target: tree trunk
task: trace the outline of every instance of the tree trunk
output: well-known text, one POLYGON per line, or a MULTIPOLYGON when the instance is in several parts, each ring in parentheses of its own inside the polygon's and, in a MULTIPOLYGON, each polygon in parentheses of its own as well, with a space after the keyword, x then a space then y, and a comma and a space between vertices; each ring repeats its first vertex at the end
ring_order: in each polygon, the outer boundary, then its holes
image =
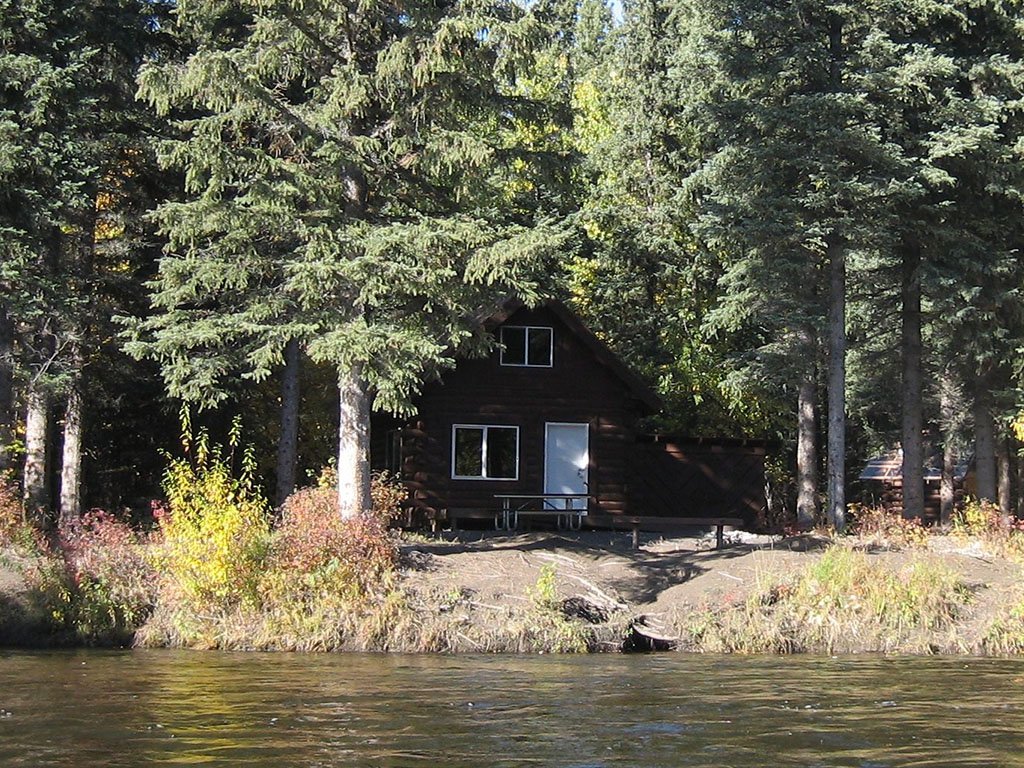
POLYGON ((350 518, 371 509, 369 452, 370 446, 370 398, 361 376, 362 365, 358 365, 349 370, 339 372, 339 414, 338 485, 338 498, 340 513, 343 518, 350 518))
POLYGON ((36 379, 30 382, 26 396, 24 485, 25 512, 29 519, 39 525, 45 524, 47 520, 49 502, 47 480, 47 441, 49 425, 49 401, 48 394, 36 379))
MULTIPOLYGON (((68 363, 71 379, 65 407, 59 499, 59 521, 65 522, 75 519, 81 515, 81 488, 83 429, 83 387, 85 372, 84 337, 88 322, 87 317, 89 310, 83 301, 69 323, 71 336, 68 363)), ((71 256, 67 265, 68 283, 77 296, 83 298, 89 294, 89 277, 92 269, 95 225, 95 208, 92 213, 85 217, 77 251, 71 256)))
POLYGON ((922 368, 920 249, 916 242, 904 243, 903 253, 902 300, 902 366, 903 370, 902 393, 902 431, 901 442, 903 455, 902 474, 903 518, 924 519, 924 461, 922 440, 923 422, 922 405, 923 391, 922 368))
POLYGON ((798 396, 797 482, 798 489, 797 500, 797 523, 799 530, 808 530, 812 528, 817 518, 819 510, 818 442, 817 425, 817 386, 815 366, 809 364, 799 385, 798 396))
POLYGON ((978 499, 993 502, 998 500, 996 477, 994 423, 989 404, 989 394, 984 382, 979 380, 974 402, 976 490, 978 499))
MULTIPOLYGON (((50 524, 51 505, 48 461, 50 430, 50 392, 48 388, 52 375, 51 369, 59 352, 51 323, 57 320, 52 305, 48 312, 38 319, 31 345, 35 348, 31 379, 26 386, 25 401, 25 452, 23 474, 23 499, 27 518, 41 527, 50 524)), ((50 228, 46 250, 39 254, 40 273, 55 281, 63 250, 65 235, 57 225, 50 228)))
POLYGON ((955 501, 955 486, 956 446, 955 428, 957 417, 955 398, 956 386, 952 378, 951 371, 947 368, 943 373, 939 383, 940 421, 943 437, 943 461, 940 485, 940 525, 945 529, 951 524, 955 501))
POLYGON ((276 473, 277 486, 276 493, 276 503, 279 508, 295 488, 296 476, 298 428, 300 397, 300 351, 298 339, 290 339, 284 350, 285 363, 282 376, 280 433, 278 443, 276 473))
MULTIPOLYGON (((826 237, 826 255, 829 271, 828 352, 828 433, 827 460, 828 482, 828 522, 837 533, 844 532, 846 520, 845 484, 846 393, 845 388, 846 368, 845 364, 846 348, 846 245, 835 231, 826 237)), ((837 11, 828 14, 829 38, 829 73, 830 89, 837 94, 843 90, 842 73, 845 56, 843 36, 844 19, 837 11)))
POLYGON ((943 449, 943 461, 940 485, 940 526, 945 529, 951 525, 955 502, 955 473, 957 458, 952 440, 946 440, 943 449))
POLYGON ((1024 455, 1021 454, 1022 445, 1020 441, 1014 441, 1014 452, 1016 456, 1016 509, 1015 513, 1018 519, 1024 519, 1024 455))
POLYGON ((997 466, 997 497, 1001 515, 1007 525, 1013 515, 1013 507, 1011 493, 1011 458, 1009 448, 1009 442, 1006 436, 999 435, 995 442, 995 450, 997 466))
POLYGON ((846 521, 845 486, 845 437, 846 425, 845 406, 846 402, 845 387, 846 368, 845 364, 846 344, 845 318, 846 314, 845 290, 846 274, 846 255, 844 246, 833 234, 829 241, 827 251, 830 273, 829 317, 828 394, 828 521, 837 533, 843 532, 846 521))
POLYGON ((96 193, 93 189, 89 199, 94 202, 83 210, 79 220, 80 226, 74 241, 75 249, 66 255, 66 262, 57 266, 62 267, 68 287, 79 300, 69 320, 70 337, 68 363, 71 379, 65 411, 60 485, 59 520, 64 523, 81 515, 81 493, 83 426, 83 390, 85 374, 85 347, 87 330, 90 326, 91 307, 84 299, 90 295, 95 255, 97 214, 96 193))
POLYGON ((83 423, 83 400, 81 390, 81 382, 80 377, 71 387, 68 393, 64 419, 59 512, 61 523, 80 517, 81 512, 81 482, 83 423))
POLYGON ((15 426, 14 399, 14 334, 13 323, 5 307, 0 307, 0 474, 14 468, 14 448, 15 426))

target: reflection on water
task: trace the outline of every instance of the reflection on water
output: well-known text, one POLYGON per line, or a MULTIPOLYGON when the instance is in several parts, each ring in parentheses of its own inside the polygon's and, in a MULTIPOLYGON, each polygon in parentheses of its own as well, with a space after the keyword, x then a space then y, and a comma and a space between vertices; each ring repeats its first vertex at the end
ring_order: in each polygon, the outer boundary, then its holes
POLYGON ((1024 766, 1024 662, 980 659, 768 658, 663 655, 578 657, 303 655, 137 652, 0 652, 0 766, 135 766, 143 764, 208 764, 278 766, 668 766, 1024 766))

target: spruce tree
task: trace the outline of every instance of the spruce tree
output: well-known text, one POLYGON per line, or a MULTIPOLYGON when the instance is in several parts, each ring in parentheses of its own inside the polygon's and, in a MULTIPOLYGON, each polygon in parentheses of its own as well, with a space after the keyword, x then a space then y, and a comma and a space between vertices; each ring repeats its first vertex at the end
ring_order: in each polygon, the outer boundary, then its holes
MULTIPOLYGON (((891 211, 885 240, 878 246, 866 297, 856 300, 868 306, 859 313, 867 319, 865 338, 875 336, 878 351, 863 361, 883 380, 888 367, 878 317, 899 316, 899 341, 888 346, 901 349, 901 385, 904 515, 923 517, 923 435, 926 424, 953 423, 949 417, 939 418, 937 396, 928 401, 925 380, 949 380, 954 368, 964 380, 978 379, 979 366, 995 363, 994 370, 1006 364, 1009 350, 995 339, 1013 333, 1014 294, 1020 278, 1013 252, 1019 242, 1021 172, 1012 148, 1019 140, 1021 40, 1016 28, 1021 12, 1003 2, 894 3, 888 18, 879 18, 873 40, 874 72, 861 80, 865 98, 874 106, 878 128, 883 131, 902 172, 888 196, 891 211), (984 322, 961 325, 973 306, 991 307, 984 322)), ((876 383, 863 388, 876 413, 886 413, 876 405, 886 397, 886 388, 876 383)), ((991 383, 971 389, 989 390, 991 383)))
MULTIPOLYGON (((812 1, 773 5, 696 1, 690 3, 692 36, 681 58, 694 83, 690 121, 704 129, 706 161, 690 181, 704 208, 700 228, 710 243, 728 255, 724 299, 712 320, 753 325, 766 334, 757 356, 763 358, 804 325, 829 336, 829 519, 839 528, 843 511, 844 312, 847 296, 872 295, 875 311, 854 306, 858 315, 877 318, 869 327, 876 333, 885 314, 900 318, 904 467, 910 515, 922 514, 923 341, 921 295, 945 257, 977 249, 970 261, 989 278, 961 281, 962 290, 986 297, 1015 284, 995 277, 993 254, 1017 246, 1016 180, 1010 149, 1018 140, 1017 9, 1004 3, 880 1, 855 5, 812 1), (828 294, 830 312, 815 314, 813 297, 828 294), (844 264, 851 270, 852 287, 844 284, 844 264)), ((988 341, 971 345, 983 359, 988 341)), ((782 359, 809 359, 790 350, 782 359)), ((876 402, 886 395, 875 389, 876 402)))
MULTIPOLYGON (((109 322, 109 283, 121 280, 133 258, 125 256, 134 226, 127 215, 147 170, 146 125, 133 95, 135 75, 142 57, 152 52, 159 6, 128 0, 92 0, 88 2, 0 3, 0 132, 1 260, 0 288, 4 342, 0 399, 7 399, 8 382, 20 389, 25 407, 26 451, 24 482, 28 504, 33 513, 48 506, 46 497, 51 411, 63 401, 63 442, 60 493, 61 515, 76 516, 81 508, 81 475, 89 384, 86 368, 113 347, 109 322)), ((8 410, 0 411, 0 434, 9 431, 8 410)), ((6 441, 0 435, 0 452, 6 452, 6 441)))
MULTIPOLYGON (((0 283, 5 327, 5 387, 18 386, 24 407, 25 451, 23 479, 26 507, 33 518, 44 520, 49 506, 47 455, 51 401, 64 383, 61 355, 70 341, 66 323, 72 302, 59 281, 68 232, 76 228, 76 214, 88 208, 88 194, 84 183, 90 172, 90 157, 82 150, 85 137, 82 117, 90 97, 77 94, 97 50, 82 44, 71 4, 34 2, 16 3, 0 3, 0 132, 0 283)), ((7 420, 1 430, 9 434, 13 425, 7 420)), ((10 421, 14 417, 9 410, 0 416, 10 421)))
POLYGON ((576 115, 573 144, 582 156, 577 182, 579 211, 575 218, 579 233, 574 258, 566 262, 566 288, 576 309, 598 333, 660 393, 666 408, 649 422, 654 429, 697 435, 745 434, 761 436, 772 431, 772 419, 761 392, 740 391, 726 380, 724 359, 747 340, 734 337, 709 338, 700 325, 717 292, 712 263, 697 247, 690 228, 695 209, 681 192, 679 183, 693 162, 691 129, 679 120, 681 83, 673 58, 680 36, 679 18, 672 0, 640 0, 624 3, 621 22, 614 22, 611 8, 598 0, 581 2, 570 57, 574 79, 573 98, 576 115))
POLYGON ((585 235, 585 249, 570 270, 570 289, 589 324, 607 337, 629 362, 652 377, 665 367, 666 284, 678 276, 686 212, 675 208, 674 191, 679 174, 673 166, 679 159, 668 124, 673 103, 668 57, 674 35, 667 4, 660 0, 642 0, 626 5, 624 22, 619 29, 612 28, 610 14, 601 17, 585 4, 580 36, 571 54, 576 62, 574 95, 578 112, 575 141, 586 158, 581 170, 581 209, 578 222, 585 235))
POLYGON ((541 153, 517 141, 529 124, 542 136, 558 129, 544 100, 523 92, 518 79, 528 73, 547 32, 532 13, 513 3, 500 1, 467 4, 414 2, 401 7, 287 2, 183 3, 176 8, 176 25, 193 50, 183 63, 153 62, 140 74, 140 92, 159 112, 176 118, 181 137, 163 146, 163 162, 185 173, 184 196, 161 207, 156 215, 169 244, 152 287, 153 315, 135 324, 131 352, 158 358, 171 393, 207 405, 222 400, 238 376, 261 379, 280 363, 288 343, 295 339, 310 358, 336 367, 340 392, 339 500, 343 514, 352 515, 369 506, 368 441, 370 407, 407 412, 423 378, 453 365, 454 356, 489 343, 475 321, 511 292, 530 300, 540 295, 534 269, 560 239, 544 219, 548 204, 532 173, 541 153))
MULTIPOLYGON (((889 44, 904 60, 900 72, 904 95, 888 112, 890 130, 917 165, 924 194, 913 210, 900 210, 905 307, 908 299, 913 309, 904 313, 904 329, 908 327, 908 315, 919 317, 910 323, 918 350, 926 336, 930 343, 917 367, 923 371, 930 359, 932 371, 949 371, 951 362, 962 371, 973 369, 991 355, 985 351, 988 341, 1019 329, 1020 301, 1014 297, 1020 279, 1019 260, 1013 255, 1021 238, 1020 190, 1024 177, 1013 148, 1021 139, 1019 112, 1022 64, 1021 10, 1001 2, 950 2, 928 6, 914 21, 911 46, 905 32, 889 44), (979 338, 955 342, 948 336, 965 304, 994 301, 1000 306, 979 338), (918 274, 908 294, 908 280, 915 270, 918 274), (919 311, 923 294, 925 311, 919 311)), ((903 451, 908 470, 920 466, 922 455, 913 444, 920 441, 923 419, 912 412, 924 412, 923 387, 905 383, 903 451)), ((992 351, 1004 366, 1013 352, 997 341, 992 351)), ((904 476, 917 486, 909 497, 917 501, 922 483, 919 474, 904 476)), ((904 513, 923 515, 923 502, 907 506, 904 513)))
POLYGON ((893 245, 899 213, 915 206, 923 194, 922 169, 891 136, 886 110, 903 95, 900 76, 914 71, 886 43, 904 32, 928 4, 879 0, 855 5, 806 0, 782 5, 695 0, 688 4, 691 33, 680 58, 692 84, 690 122, 702 127, 704 163, 689 181, 704 208, 700 228, 708 242, 726 255, 725 295, 712 321, 757 327, 765 335, 756 357, 793 385, 807 378, 817 338, 827 349, 829 521, 841 530, 845 516, 846 308, 849 280, 858 278, 865 256, 893 245))
POLYGON ((1024 211, 1021 204, 1024 179, 1019 153, 1024 131, 1021 108, 1024 103, 1024 38, 1020 31, 1024 12, 1018 5, 992 1, 981 3, 956 3, 962 20, 947 45, 957 66, 956 89, 961 98, 958 108, 934 138, 942 167, 955 182, 950 191, 946 226, 956 231, 956 238, 935 263, 939 279, 935 305, 942 314, 937 324, 941 347, 940 364, 955 366, 973 394, 976 438, 975 447, 979 498, 1000 499, 1007 512, 1011 506, 1005 492, 999 494, 996 475, 998 462, 998 445, 1009 437, 1009 421, 1021 403, 1020 382, 1013 379, 1013 370, 1018 367, 1020 339, 1024 333, 1024 303, 1021 296, 1024 274, 1020 250, 1024 237, 1024 211))

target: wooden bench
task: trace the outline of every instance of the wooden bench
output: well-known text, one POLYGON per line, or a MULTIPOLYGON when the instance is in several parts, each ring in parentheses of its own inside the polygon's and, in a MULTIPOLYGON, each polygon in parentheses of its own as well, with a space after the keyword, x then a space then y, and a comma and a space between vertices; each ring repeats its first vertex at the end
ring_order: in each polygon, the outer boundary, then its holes
POLYGON ((632 540, 634 549, 639 548, 639 530, 672 530, 687 526, 716 527, 716 547, 721 548, 724 544, 724 526, 743 527, 744 519, 729 517, 673 517, 653 516, 607 515, 596 516, 592 515, 588 519, 588 525, 595 527, 608 527, 613 529, 628 528, 632 530, 632 540))

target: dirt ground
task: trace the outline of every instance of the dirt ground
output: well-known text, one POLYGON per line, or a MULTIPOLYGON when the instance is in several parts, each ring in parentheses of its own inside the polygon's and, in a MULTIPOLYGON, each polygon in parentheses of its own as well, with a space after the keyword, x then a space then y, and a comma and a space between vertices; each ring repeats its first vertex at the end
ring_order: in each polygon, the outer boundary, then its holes
MULTIPOLYGON (((529 600, 544 567, 553 565, 559 597, 582 597, 603 607, 617 607, 644 621, 657 632, 661 627, 671 636, 676 620, 695 608, 742 600, 763 580, 784 577, 818 557, 830 541, 812 535, 788 538, 729 533, 724 547, 716 549, 713 537, 665 537, 661 535, 641 535, 640 548, 633 550, 631 535, 604 531, 507 533, 462 531, 442 534, 442 538, 405 543, 403 553, 408 569, 406 576, 427 587, 469 593, 478 604, 499 605, 529 600)), ((971 644, 1007 604, 1020 595, 1022 569, 1017 564, 990 556, 975 545, 967 545, 951 537, 934 537, 925 556, 938 558, 958 573, 974 594, 961 626, 961 637, 971 644)), ((895 568, 921 553, 865 548, 869 555, 895 568)))

